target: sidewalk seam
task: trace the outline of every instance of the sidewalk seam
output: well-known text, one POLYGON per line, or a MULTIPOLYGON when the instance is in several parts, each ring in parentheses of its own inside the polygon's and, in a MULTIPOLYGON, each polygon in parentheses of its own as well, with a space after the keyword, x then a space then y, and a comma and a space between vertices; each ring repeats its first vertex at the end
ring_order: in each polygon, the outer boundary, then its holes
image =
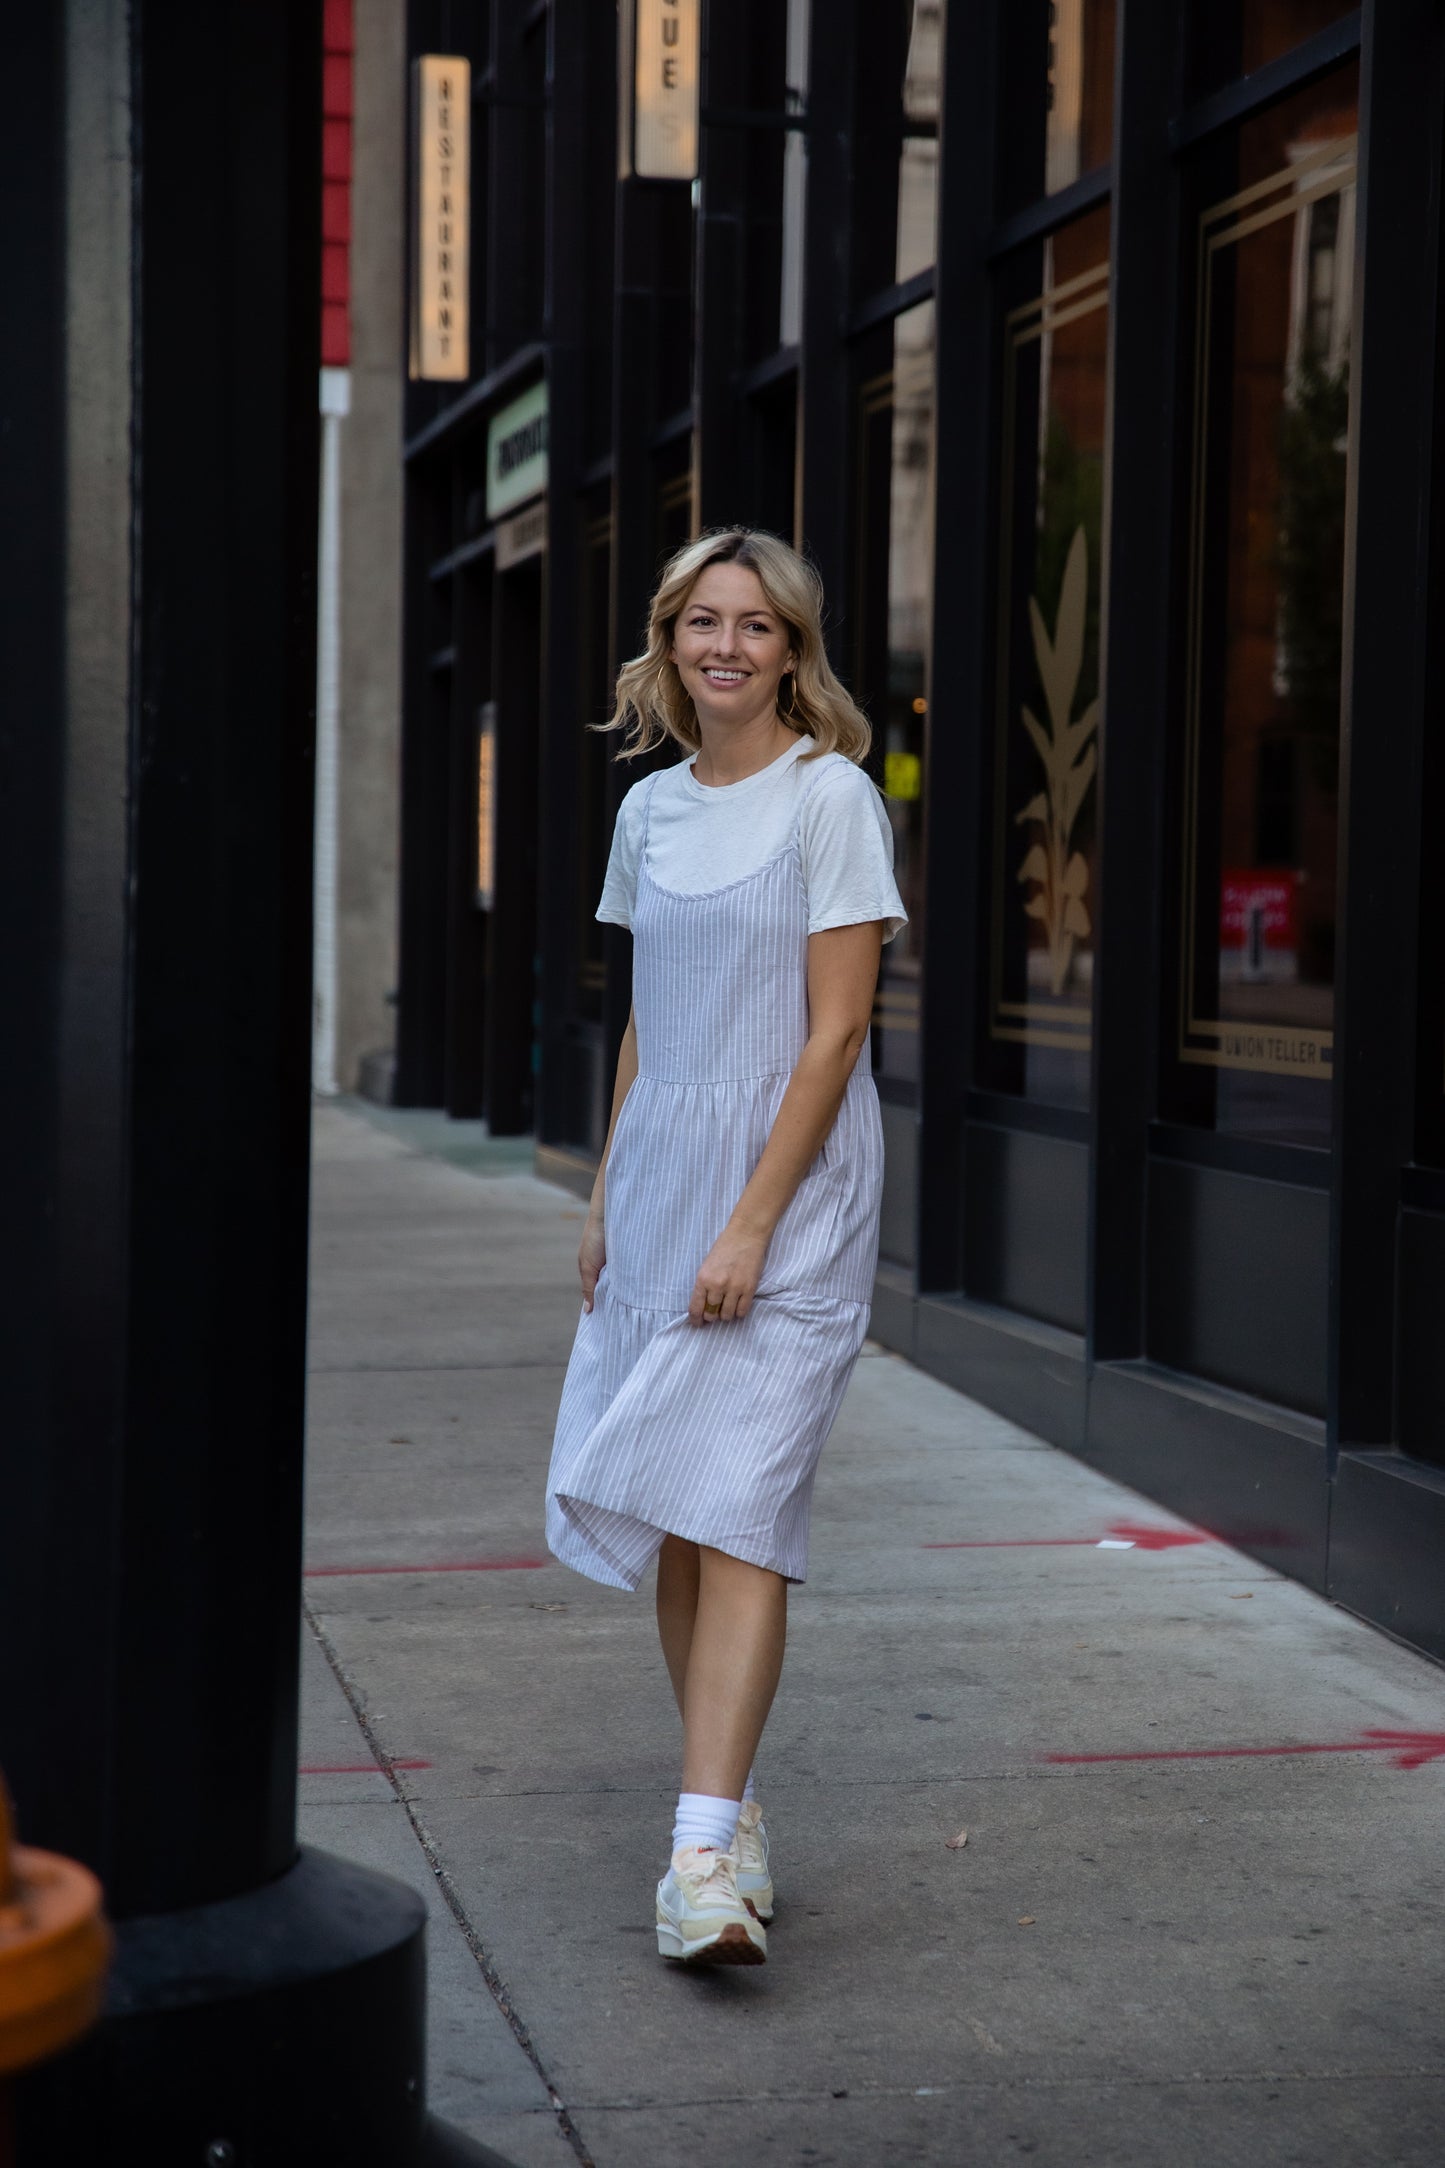
POLYGON ((562 2099, 552 2083, 527 2028, 511 2002, 507 1989, 487 1954, 429 1834, 401 1784, 357 1698, 335 1648, 308 1600, 303 1595, 302 1612, 373 1756, 403 1810, 431 1870, 443 1898, 461 1932, 490 1993, 518 2045, 542 2083, 560 2131, 572 2149, 581 2168, 597 2168, 562 2099))

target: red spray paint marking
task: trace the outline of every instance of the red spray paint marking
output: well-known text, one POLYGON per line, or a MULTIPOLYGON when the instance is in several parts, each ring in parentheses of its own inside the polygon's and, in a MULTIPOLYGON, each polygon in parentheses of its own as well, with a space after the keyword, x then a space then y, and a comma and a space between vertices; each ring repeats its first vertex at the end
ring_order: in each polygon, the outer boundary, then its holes
POLYGON ((305 1569, 305 1578, 386 1574, 427 1574, 480 1572, 541 1569, 549 1564, 551 1560, 529 1557, 503 1559, 394 1564, 390 1563, 323 1565, 305 1569))
POLYGON ((1312 1755, 1377 1751, 1392 1753, 1394 1766, 1411 1770, 1445 1757, 1445 1733, 1398 1731, 1370 1728, 1356 1739, 1348 1742, 1290 1744, 1082 1754, 1050 1753, 1041 1758, 1049 1763, 1069 1765, 1297 1755, 1312 1755))
POLYGON ((1174 1548, 1196 1546, 1213 1540, 1206 1534, 1198 1531, 1166 1529, 1125 1522, 1111 1524, 1106 1538, 990 1539, 927 1543, 920 1547, 932 1550, 988 1548, 1041 1547, 1110 1547, 1121 1545, 1147 1551, 1162 1551, 1174 1548))
POLYGON ((310 1776, 326 1774, 384 1774, 391 1770, 412 1771, 429 1769, 432 1765, 425 1759, 389 1759, 384 1762, 371 1761, 364 1763, 330 1764, 302 1764, 299 1770, 299 1775, 310 1776))

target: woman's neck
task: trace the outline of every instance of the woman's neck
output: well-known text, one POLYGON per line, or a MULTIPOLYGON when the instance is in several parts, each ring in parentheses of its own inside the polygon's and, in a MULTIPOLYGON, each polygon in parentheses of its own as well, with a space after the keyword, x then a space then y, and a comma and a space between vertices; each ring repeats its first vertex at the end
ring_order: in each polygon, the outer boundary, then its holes
POLYGON ((775 710, 744 722, 720 724, 697 717, 701 741, 693 766, 694 778, 705 787, 721 787, 747 779, 780 758, 796 740, 798 733, 790 729, 775 710))

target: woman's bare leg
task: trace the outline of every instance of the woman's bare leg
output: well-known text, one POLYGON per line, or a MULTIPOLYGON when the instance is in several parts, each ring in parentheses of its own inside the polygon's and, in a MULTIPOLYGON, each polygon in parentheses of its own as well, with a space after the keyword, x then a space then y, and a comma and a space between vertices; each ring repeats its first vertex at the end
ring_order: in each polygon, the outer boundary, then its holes
MULTIPOLYGON (((782 1576, 705 1546, 690 1546, 697 1560, 696 1592, 679 1699, 684 1721, 684 1790, 722 1799, 741 1799, 780 1677, 786 1632, 787 1583, 782 1576)), ((669 1619, 680 1619, 683 1607, 679 1600, 669 1619)), ((676 1630, 675 1647, 682 1649, 682 1631, 676 1630)), ((662 1581, 659 1577, 659 1616, 662 1610, 662 1581)))
POLYGON ((685 1684, 694 1631, 700 1584, 700 1554, 698 1545, 667 1534, 659 1551, 656 1590, 656 1607, 659 1636, 680 1715, 684 1712, 685 1684))

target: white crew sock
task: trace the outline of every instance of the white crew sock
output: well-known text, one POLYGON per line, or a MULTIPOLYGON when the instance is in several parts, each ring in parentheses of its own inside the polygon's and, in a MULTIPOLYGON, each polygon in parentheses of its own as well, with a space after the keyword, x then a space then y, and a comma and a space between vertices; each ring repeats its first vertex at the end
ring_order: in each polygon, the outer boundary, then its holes
POLYGON ((757 1803, 758 1798, 756 1786, 757 1782, 756 1771, 754 1767, 749 1772, 744 1789, 743 1797, 745 1802, 757 1803))
POLYGON ((732 1845, 742 1802, 682 1791, 679 1796, 673 1833, 673 1852, 685 1846, 725 1851, 732 1845))

